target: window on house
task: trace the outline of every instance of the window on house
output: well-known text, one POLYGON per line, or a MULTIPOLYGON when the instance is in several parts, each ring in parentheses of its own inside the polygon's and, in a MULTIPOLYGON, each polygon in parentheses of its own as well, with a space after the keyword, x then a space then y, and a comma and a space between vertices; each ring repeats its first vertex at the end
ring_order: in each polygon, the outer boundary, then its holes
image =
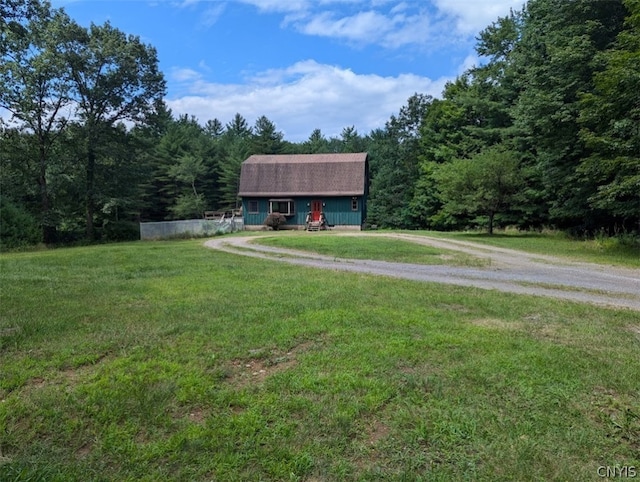
POLYGON ((256 200, 254 201, 249 201, 248 204, 248 212, 251 214, 256 214, 259 212, 259 208, 258 201, 256 200))
POLYGON ((351 210, 354 211, 358 211, 358 199, 354 197, 351 201, 351 210))
POLYGON ((269 201, 269 213, 278 212, 286 216, 290 216, 295 214, 295 204, 293 200, 284 199, 286 200, 279 200, 275 199, 269 201))

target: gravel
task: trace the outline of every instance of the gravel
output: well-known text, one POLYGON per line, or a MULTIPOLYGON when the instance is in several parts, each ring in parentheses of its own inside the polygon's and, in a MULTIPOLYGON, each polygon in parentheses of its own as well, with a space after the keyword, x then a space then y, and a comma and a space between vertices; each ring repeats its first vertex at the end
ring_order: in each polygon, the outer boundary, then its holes
POLYGON ((386 236, 444 249, 460 251, 473 256, 490 260, 487 268, 479 268, 401 263, 371 260, 343 259, 300 251, 263 246, 252 243, 262 236, 221 238, 212 239, 204 243, 207 247, 239 255, 271 259, 292 264, 324 269, 362 273, 427 282, 431 282, 496 290, 504 292, 548 297, 640 311, 640 269, 629 269, 589 263, 576 262, 557 257, 533 254, 515 250, 488 246, 470 242, 439 239, 420 235, 385 233, 335 233, 340 236, 386 236))

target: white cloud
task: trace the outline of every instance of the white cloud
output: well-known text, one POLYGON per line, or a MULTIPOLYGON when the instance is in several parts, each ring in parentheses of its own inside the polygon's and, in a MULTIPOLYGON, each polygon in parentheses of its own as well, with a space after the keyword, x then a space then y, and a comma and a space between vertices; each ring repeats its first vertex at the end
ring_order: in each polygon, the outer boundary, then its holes
POLYGON ((392 77, 385 77, 374 74, 357 74, 351 70, 307 60, 295 64, 287 68, 269 70, 249 79, 243 84, 218 84, 207 82, 201 77, 191 77, 182 70, 175 70, 179 78, 188 81, 189 91, 187 95, 166 101, 175 115, 184 114, 194 115, 203 123, 210 119, 217 118, 224 123, 229 122, 236 113, 241 113, 252 125, 261 114, 267 116, 284 133, 287 140, 298 142, 307 139, 315 128, 319 128, 326 137, 339 135, 343 128, 352 125, 363 135, 367 134, 373 129, 382 127, 392 114, 396 114, 410 96, 417 92, 439 97, 448 78, 434 80, 412 74, 402 74, 392 77))
POLYGON ((201 77, 200 73, 195 70, 187 68, 174 68, 171 72, 172 79, 179 83, 192 82, 197 80, 201 77))
POLYGON ((207 64, 205 60, 200 60, 200 63, 199 61, 198 65, 201 70, 208 72, 210 72, 212 71, 211 67, 207 64))
POLYGON ((526 0, 433 0, 434 5, 442 12, 454 19, 456 29, 459 33, 469 35, 475 34, 484 29, 499 18, 508 15, 511 8, 517 11, 521 9, 526 0))
POLYGON ((463 63, 459 66, 458 71, 458 75, 460 75, 472 68, 480 65, 480 61, 478 56, 474 54, 470 54, 464 59, 463 63))
POLYGON ((242 3, 253 5, 263 12, 294 12, 306 10, 310 7, 310 2, 307 0, 238 0, 242 3))
POLYGON ((394 19, 373 11, 358 12, 356 15, 337 18, 332 13, 324 12, 311 18, 307 18, 304 23, 299 23, 297 29, 303 33, 313 35, 347 39, 351 40, 362 41, 376 37, 383 36, 394 28, 394 19))
POLYGON ((319 7, 341 5, 354 5, 371 4, 375 5, 387 3, 394 0, 317 0, 236 0, 243 3, 252 5, 256 7, 261 11, 266 12, 286 12, 307 11, 319 7))
POLYGON ((181 0, 180 2, 176 3, 177 6, 181 8, 185 8, 199 3, 201 1, 199 0, 181 0))
POLYGON ((225 9, 225 3, 217 3, 212 6, 206 9, 201 18, 201 23, 206 27, 210 27, 217 23, 223 13, 225 9))
POLYGON ((380 45, 386 48, 396 49, 407 46, 432 47, 437 43, 441 43, 446 27, 438 24, 434 16, 425 11, 410 11, 406 3, 394 4, 389 12, 374 10, 362 10, 347 16, 343 11, 324 11, 313 13, 304 12, 293 13, 286 16, 283 22, 284 26, 291 25, 302 34, 340 39, 360 46, 372 44, 380 45))
POLYGON ((381 42, 383 46, 391 48, 399 48, 407 45, 434 46, 441 43, 442 34, 439 27, 430 16, 423 13, 413 15, 397 17, 396 23, 399 27, 384 36, 381 42))
POLYGON ((508 14, 510 7, 518 11, 526 0, 321 0, 237 0, 257 7, 261 12, 284 13, 282 26, 294 28, 301 33, 308 35, 328 37, 362 45, 375 44, 394 49, 410 46, 438 48, 447 43, 455 43, 463 38, 468 40, 500 17, 508 14))
MULTIPOLYGON (((385 48, 398 49, 413 46, 421 49, 439 49, 448 44, 472 40, 475 35, 500 17, 508 14, 510 7, 518 11, 526 0, 234 0, 220 1, 190 0, 168 0, 180 7, 189 7, 196 4, 209 5, 204 11, 201 22, 206 28, 216 24, 225 11, 228 1, 254 6, 261 13, 282 15, 282 27, 294 29, 303 34, 337 39, 360 46, 367 45, 379 45, 385 48)), ((58 2, 75 0, 53 0, 58 2)))
POLYGON ((390 9, 390 13, 393 14, 403 12, 409 9, 409 4, 405 2, 401 2, 396 4, 390 9))

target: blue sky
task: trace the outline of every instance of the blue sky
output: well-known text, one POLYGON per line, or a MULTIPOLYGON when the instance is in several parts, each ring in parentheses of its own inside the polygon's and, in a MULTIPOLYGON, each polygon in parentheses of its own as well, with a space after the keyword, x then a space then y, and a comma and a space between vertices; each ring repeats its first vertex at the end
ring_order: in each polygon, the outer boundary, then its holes
POLYGON ((155 47, 168 87, 166 101, 173 113, 194 115, 202 123, 215 117, 225 124, 238 112, 252 125, 261 114, 267 116, 290 141, 303 141, 318 127, 326 137, 339 135, 344 127, 353 126, 363 135, 383 125, 416 92, 440 97, 444 84, 478 61, 474 53, 475 36, 498 17, 508 14, 510 8, 520 9, 524 0, 146 0, 52 0, 53 7, 63 7, 80 25, 110 21, 113 26, 155 47))

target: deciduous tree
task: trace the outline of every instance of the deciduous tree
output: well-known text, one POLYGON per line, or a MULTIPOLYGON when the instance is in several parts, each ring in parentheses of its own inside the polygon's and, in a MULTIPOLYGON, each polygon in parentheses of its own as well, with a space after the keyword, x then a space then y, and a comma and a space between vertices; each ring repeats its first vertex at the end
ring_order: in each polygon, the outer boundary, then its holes
POLYGON ((96 149, 105 135, 119 122, 143 123, 162 99, 165 92, 164 78, 158 67, 157 53, 153 47, 143 44, 138 37, 126 35, 108 23, 101 26, 93 24, 87 29, 76 26, 68 31, 67 40, 63 45, 65 58, 70 66, 78 118, 82 125, 85 135, 85 189, 86 235, 91 241, 95 236, 94 224, 96 208, 96 164, 99 160, 96 149))
POLYGON ((443 204, 443 211, 454 219, 472 220, 472 216, 479 215, 485 217, 489 234, 493 234, 495 220, 497 215, 503 214, 512 208, 522 184, 522 178, 516 153, 509 150, 502 146, 495 146, 486 149, 472 158, 468 159, 458 159, 440 166, 435 176, 438 182, 438 188, 443 204))
MULTIPOLYGON (((23 9, 14 11, 12 17, 2 17, 0 24, 0 106, 11 113, 13 122, 17 123, 29 136, 24 138, 34 142, 38 158, 31 175, 38 185, 40 202, 40 220, 43 242, 48 243, 55 241, 56 223, 52 215, 52 202, 48 184, 48 172, 53 146, 70 115, 71 85, 67 65, 57 49, 61 33, 73 26, 68 16, 59 10, 50 10, 48 3, 38 4, 30 1, 23 9), (30 14, 29 20, 19 16, 30 14)), ((2 9, 8 9, 14 5, 3 1, 2 9)), ((30 160, 22 158, 22 162, 31 164, 30 160)), ((24 155, 32 155, 27 150, 24 155)))

